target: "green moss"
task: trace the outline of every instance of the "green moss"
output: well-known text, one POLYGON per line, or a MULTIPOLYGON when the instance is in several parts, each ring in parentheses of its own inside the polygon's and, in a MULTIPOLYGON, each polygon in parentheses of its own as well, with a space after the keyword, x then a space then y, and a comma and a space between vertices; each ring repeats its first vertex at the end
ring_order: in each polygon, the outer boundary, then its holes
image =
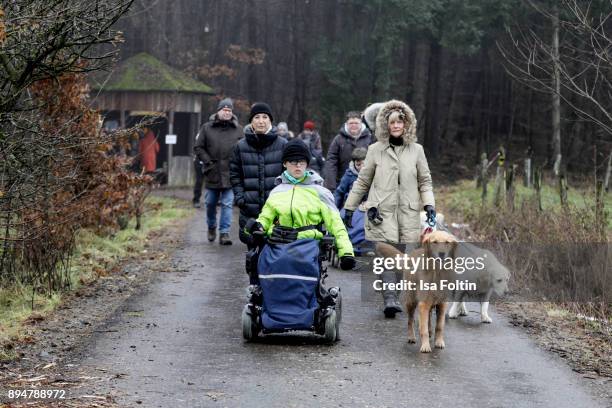
POLYGON ((146 53, 140 53, 121 62, 106 81, 108 75, 98 74, 92 78, 92 88, 107 91, 155 91, 178 92, 192 92, 212 94, 214 90, 209 86, 190 77, 184 73, 167 65, 151 55, 146 53))

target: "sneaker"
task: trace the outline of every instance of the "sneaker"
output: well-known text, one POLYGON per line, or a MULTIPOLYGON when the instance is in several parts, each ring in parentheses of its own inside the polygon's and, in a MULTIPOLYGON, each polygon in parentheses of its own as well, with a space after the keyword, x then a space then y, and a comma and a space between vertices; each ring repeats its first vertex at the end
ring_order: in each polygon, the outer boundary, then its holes
POLYGON ((221 233, 219 237, 219 241, 220 245, 232 245, 232 241, 230 240, 229 235, 228 233, 221 233))
POLYGON ((213 242, 216 238, 216 228, 209 228, 208 231, 208 240, 209 242, 213 242))
POLYGON ((201 208, 201 206, 200 202, 194 201, 193 203, 193 207, 196 208, 201 208))

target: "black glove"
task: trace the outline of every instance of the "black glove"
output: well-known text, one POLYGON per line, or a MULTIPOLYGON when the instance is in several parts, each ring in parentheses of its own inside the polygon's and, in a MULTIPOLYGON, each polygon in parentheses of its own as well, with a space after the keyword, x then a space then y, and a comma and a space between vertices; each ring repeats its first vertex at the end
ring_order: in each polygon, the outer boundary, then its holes
POLYGON ((202 165, 202 174, 206 174, 208 173, 215 168, 215 162, 217 161, 212 160, 211 161, 202 165))
POLYGON ((427 223, 431 225, 436 223, 436 213, 434 208, 430 205, 423 206, 426 213, 426 217, 427 223))
POLYGON ((244 208, 244 207, 246 203, 244 198, 240 198, 236 200, 236 204, 240 209, 244 208))
POLYGON ((372 207, 368 209, 367 214, 368 220, 374 225, 379 225, 383 222, 383 218, 381 217, 377 207, 372 207))
POLYGON ((340 259, 340 268, 343 270, 350 270, 354 268, 356 264, 356 259, 352 256, 348 255, 346 256, 342 256, 340 259))
POLYGON ((246 222, 245 229, 251 234, 252 234, 257 231, 264 231, 264 229, 261 223, 257 222, 255 219, 251 218, 246 222))
POLYGON ((344 216, 343 221, 347 229, 352 228, 352 219, 354 211, 348 210, 345 209, 345 213, 344 216))

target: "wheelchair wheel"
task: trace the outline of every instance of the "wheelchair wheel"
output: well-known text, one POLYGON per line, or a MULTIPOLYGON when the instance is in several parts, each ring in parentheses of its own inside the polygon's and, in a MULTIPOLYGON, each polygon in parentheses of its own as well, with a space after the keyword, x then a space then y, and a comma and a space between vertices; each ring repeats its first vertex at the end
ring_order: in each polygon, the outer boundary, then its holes
POLYGON ((331 314, 326 318, 325 323, 325 330, 324 335, 325 341, 330 343, 335 341, 337 339, 338 329, 338 325, 336 311, 332 310, 331 314))
POLYGON ((338 268, 339 266, 339 258, 337 253, 335 249, 332 249, 332 254, 330 260, 330 262, 333 267, 338 268))
POLYGON ((336 319, 338 323, 338 326, 341 321, 342 317, 342 294, 343 293, 339 292, 336 299, 336 304, 335 308, 336 312, 336 319))
POLYGON ((256 323, 254 322, 249 309, 249 305, 245 305, 242 312, 242 326, 243 338, 248 341, 250 341, 256 338, 258 334, 258 329, 256 323))

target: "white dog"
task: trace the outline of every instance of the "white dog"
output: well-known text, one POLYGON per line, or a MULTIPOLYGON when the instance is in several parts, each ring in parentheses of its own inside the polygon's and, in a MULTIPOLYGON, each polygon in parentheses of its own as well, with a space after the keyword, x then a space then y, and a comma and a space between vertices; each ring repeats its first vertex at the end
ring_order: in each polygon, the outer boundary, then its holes
POLYGON ((487 250, 481 249, 472 244, 464 242, 460 242, 457 247, 455 257, 483 257, 484 269, 470 269, 461 274, 461 279, 466 279, 477 284, 477 293, 464 291, 454 291, 452 295, 453 302, 450 305, 448 314, 449 318, 454 319, 460 316, 467 316, 467 311, 464 299, 469 295, 470 299, 475 300, 480 302, 481 323, 491 323, 493 319, 488 315, 489 299, 493 293, 501 297, 508 289, 508 283, 510 275, 509 271, 505 266, 501 264, 497 258, 491 251, 487 250))

